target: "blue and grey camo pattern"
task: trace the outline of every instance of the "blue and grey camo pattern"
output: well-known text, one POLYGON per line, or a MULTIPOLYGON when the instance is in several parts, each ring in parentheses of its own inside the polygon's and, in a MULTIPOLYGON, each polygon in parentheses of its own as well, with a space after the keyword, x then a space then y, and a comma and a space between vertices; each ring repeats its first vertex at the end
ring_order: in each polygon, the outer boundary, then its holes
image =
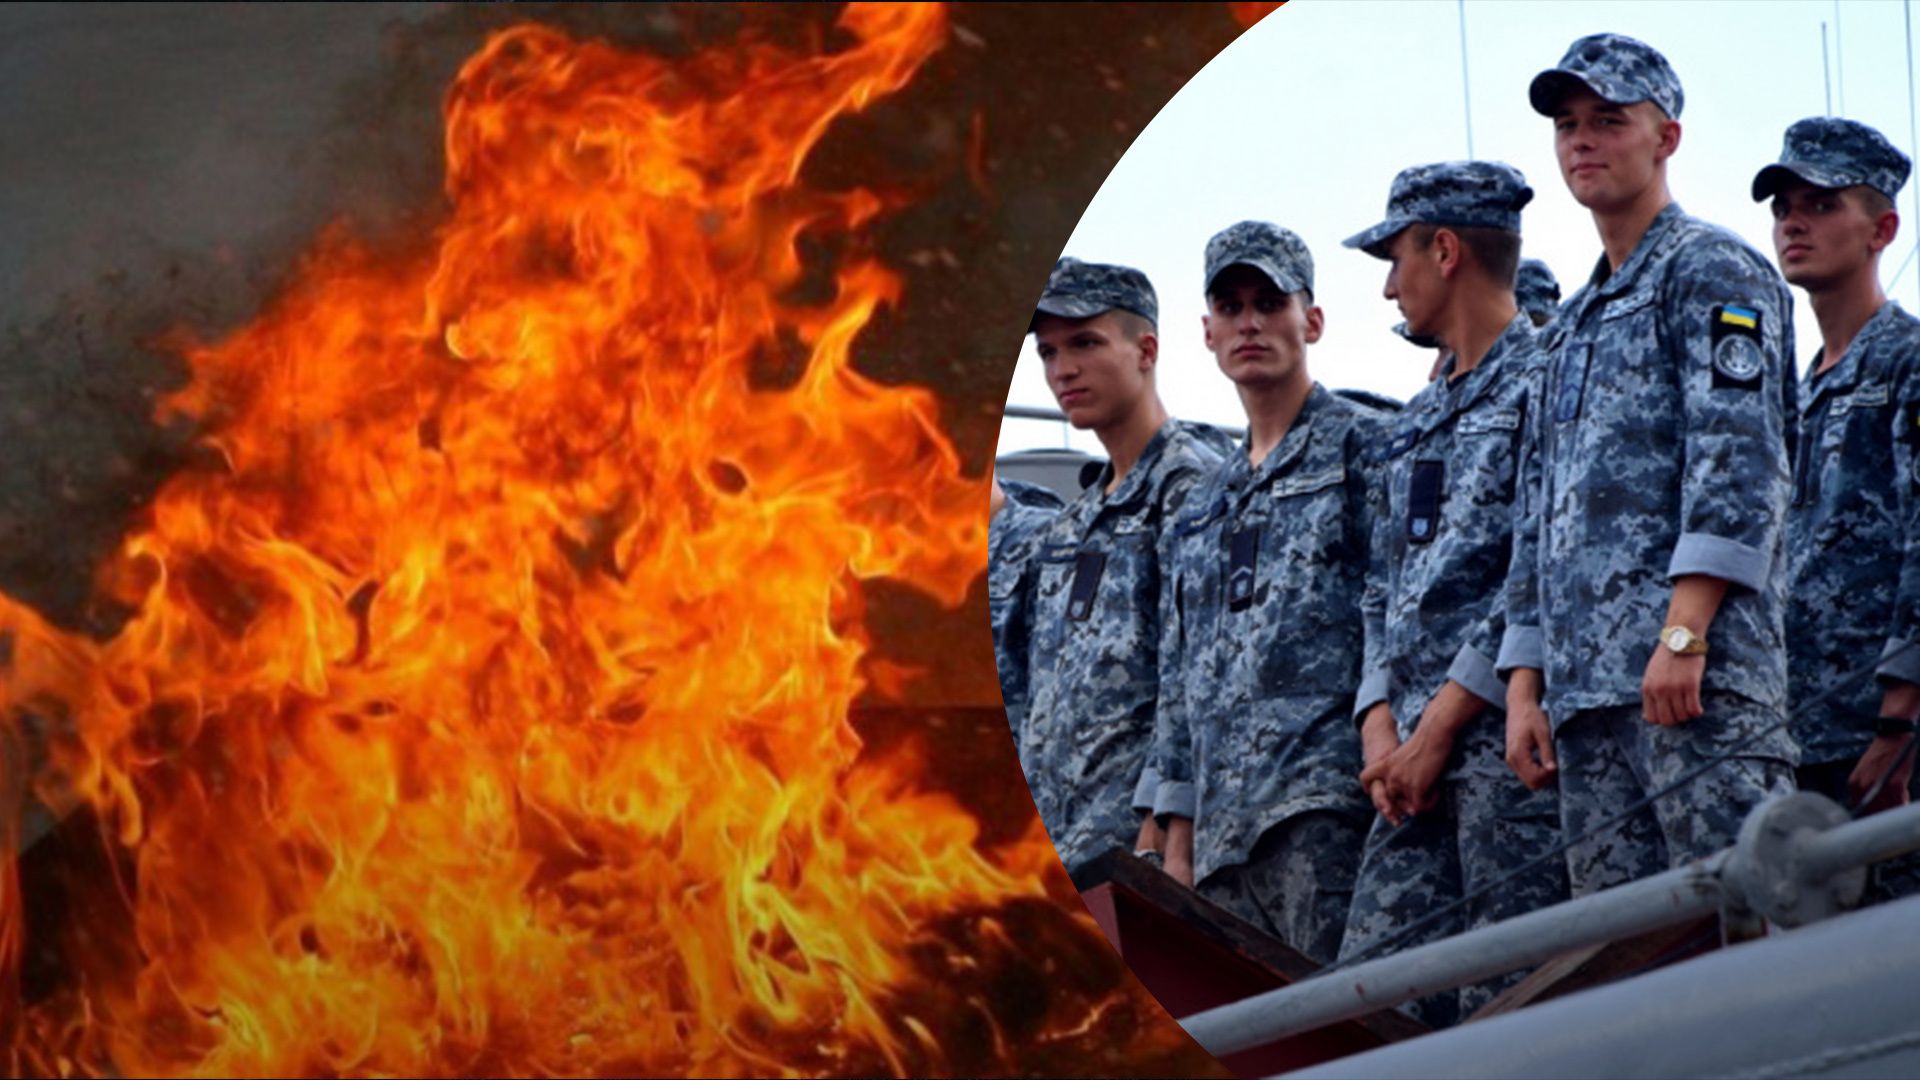
POLYGON ((1796 421, 1790 296, 1771 266, 1735 235, 1667 206, 1616 273, 1601 259, 1591 280, 1564 307, 1552 330, 1560 345, 1550 356, 1540 407, 1533 413, 1527 523, 1517 533, 1507 595, 1508 623, 1498 666, 1544 668, 1547 712, 1556 726, 1579 710, 1641 703, 1641 685, 1677 576, 1702 573, 1732 583, 1711 629, 1704 689, 1736 692, 1777 711, 1786 708, 1784 524, 1790 490, 1788 448, 1796 421))
POLYGON ((1160 653, 1162 698, 1153 760, 1161 779, 1154 810, 1194 820, 1194 880, 1202 882, 1218 869, 1246 862, 1264 832, 1301 812, 1329 809, 1363 823, 1373 813, 1356 780, 1361 766, 1359 736, 1350 719, 1354 688, 1359 684, 1363 642, 1359 608, 1366 577, 1375 455, 1384 438, 1386 417, 1315 385, 1290 430, 1256 469, 1243 451, 1235 454, 1189 500, 1168 541, 1160 653))
POLYGON ((1814 117, 1795 122, 1785 133, 1780 161, 1759 170, 1752 184, 1752 197, 1757 201, 1767 199, 1795 178, 1819 188, 1838 189, 1859 185, 1869 186, 1893 200, 1911 174, 1911 160, 1875 129, 1858 122, 1835 117, 1814 117))
POLYGON ((1520 232, 1522 210, 1535 195, 1518 169, 1497 161, 1452 161, 1408 167, 1397 174, 1392 183, 1384 220, 1342 241, 1344 246, 1384 259, 1386 244, 1402 231, 1415 224, 1488 228, 1520 232))
POLYGON ((1256 927, 1324 965, 1334 961, 1354 895, 1356 873, 1364 837, 1364 825, 1344 813, 1308 810, 1264 832, 1245 862, 1221 868, 1198 883, 1197 892, 1256 927))
POLYGON ((1553 117, 1565 95, 1583 88, 1614 104, 1624 105, 1651 100, 1671 119, 1679 119, 1685 98, 1679 80, 1666 58, 1651 46, 1622 34, 1602 33, 1579 38, 1570 46, 1557 67, 1541 72, 1530 83, 1529 100, 1537 113, 1553 117))
MULTIPOLYGON (((1526 863, 1554 851, 1562 834, 1557 797, 1553 788, 1531 793, 1509 774, 1505 785, 1468 780, 1446 782, 1437 806, 1396 828, 1377 815, 1368 837, 1338 958, 1344 961, 1360 956, 1389 955, 1374 950, 1419 920, 1508 875, 1526 863)), ((1393 953, 1518 916, 1562 901, 1569 897, 1565 861, 1555 858, 1473 900, 1460 911, 1392 946, 1393 953)), ((1406 1010, 1431 1028, 1442 1028, 1466 1018, 1528 973, 1519 972, 1415 1001, 1406 1010)))
POLYGON ((1363 604, 1366 630, 1365 678, 1356 697, 1355 718, 1383 700, 1391 706, 1402 741, 1410 737, 1429 699, 1450 679, 1482 699, 1487 709, 1459 734, 1449 775, 1473 774, 1517 784, 1504 759, 1505 685, 1494 668, 1505 627, 1503 593, 1517 515, 1515 497, 1525 421, 1536 400, 1544 363, 1528 319, 1517 315, 1478 364, 1455 381, 1450 361, 1442 376, 1424 387, 1397 418, 1384 449, 1372 544, 1373 563, 1363 604), (1432 507, 1416 505, 1415 474, 1438 478, 1432 507))
POLYGON ((1157 294, 1147 276, 1139 270, 1121 265, 1090 263, 1065 256, 1056 262, 1041 298, 1036 304, 1036 318, 1042 314, 1071 319, 1089 318, 1116 309, 1131 311, 1158 325, 1157 294))
POLYGON ((1790 699, 1795 703, 1793 728, 1808 764, 1857 760, 1872 740, 1883 688, 1872 678, 1859 678, 1858 670, 1885 656, 1880 675, 1920 684, 1920 638, 1920 320, 1888 300, 1861 329, 1835 365, 1821 374, 1817 355, 1805 381, 1788 532, 1790 699))
POLYGON ((1169 420, 1110 495, 1111 468, 1057 516, 1042 535, 1031 565, 1033 629, 1029 650, 1030 703, 1018 746, 1036 808, 1069 872, 1118 844, 1132 849, 1143 812, 1150 808, 1158 777, 1145 774, 1159 694, 1160 538, 1195 485, 1217 468, 1228 441, 1210 427, 1169 420), (1069 612, 1077 569, 1096 557, 1104 561, 1084 610, 1069 612))
POLYGON ((1034 484, 1006 478, 999 480, 1007 501, 990 523, 988 550, 988 592, 990 621, 1005 709, 1017 746, 1029 701, 1027 669, 1032 617, 1030 588, 1026 588, 1040 537, 1065 504, 1054 492, 1034 484))
POLYGON ((1522 312, 1529 316, 1536 327, 1543 326, 1557 314, 1561 298, 1560 286, 1550 268, 1541 260, 1529 258, 1521 261, 1517 270, 1515 288, 1516 304, 1522 312))
POLYGON ((1219 232, 1210 238, 1205 249, 1205 278, 1203 294, 1211 292, 1215 279, 1227 267, 1238 264, 1248 265, 1262 271, 1282 293, 1313 290, 1314 273, 1312 257, 1304 241, 1288 229, 1264 221, 1242 221, 1219 232))
POLYGON ((1795 790, 1791 741, 1782 733, 1756 742, 1755 733, 1777 724, 1781 713, 1728 692, 1703 692, 1704 715, 1674 728, 1646 723, 1639 704, 1585 711, 1556 726, 1555 741, 1563 834, 1569 840, 1593 833, 1567 850, 1569 891, 1575 898, 1675 868, 1734 845, 1747 814, 1765 799, 1795 790), (1709 761, 1729 757, 1671 795, 1634 814, 1619 826, 1601 829, 1602 824, 1709 761))

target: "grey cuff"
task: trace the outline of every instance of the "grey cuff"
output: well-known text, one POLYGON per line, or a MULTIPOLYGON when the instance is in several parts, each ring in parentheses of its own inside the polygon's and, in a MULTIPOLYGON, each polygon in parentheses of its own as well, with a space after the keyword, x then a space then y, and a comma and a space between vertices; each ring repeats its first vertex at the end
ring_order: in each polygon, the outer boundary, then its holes
POLYGON ((1354 722, 1359 725, 1364 719, 1366 714, 1372 707, 1390 699, 1390 686, 1387 668, 1378 668, 1366 676, 1358 690, 1353 715, 1354 722))
POLYGON ((1540 627, 1509 624, 1505 629, 1495 665, 1498 674, 1503 676, 1519 668, 1544 669, 1544 639, 1540 627))
POLYGON ((1669 578, 1698 574, 1723 579, 1752 591, 1761 591, 1766 587, 1771 565, 1771 558, 1759 549, 1740 542, 1704 533, 1683 533, 1679 539, 1673 553, 1668 572, 1669 578))
POLYGON ((1495 709, 1505 709, 1505 685, 1497 673, 1492 662, 1471 645, 1463 645, 1450 666, 1447 677, 1461 685, 1495 709))
POLYGON ((1159 786, 1153 809, 1157 817, 1176 816, 1191 820, 1196 817, 1197 793, 1194 782, 1164 781, 1159 786))
POLYGON ((1158 770, 1150 765, 1143 769, 1141 776, 1134 790, 1131 806, 1138 811, 1150 811, 1154 809, 1155 797, 1162 784, 1158 770))
POLYGON ((1900 639, 1890 639, 1883 651, 1881 661, 1874 674, 1879 678, 1920 684, 1920 644, 1900 639))

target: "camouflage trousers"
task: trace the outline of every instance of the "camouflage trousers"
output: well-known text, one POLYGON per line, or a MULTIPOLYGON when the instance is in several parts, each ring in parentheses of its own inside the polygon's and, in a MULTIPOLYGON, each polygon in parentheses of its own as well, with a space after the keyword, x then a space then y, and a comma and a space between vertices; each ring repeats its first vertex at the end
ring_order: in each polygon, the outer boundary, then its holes
MULTIPOLYGON (((1869 866, 1866 892, 1861 900, 1863 906, 1920 894, 1920 853, 1913 853, 1869 866)), ((1851 810, 1851 795, 1848 789, 1848 779, 1858 762, 1857 758, 1802 766, 1796 771, 1800 790, 1816 792, 1851 810)), ((1910 799, 1920 803, 1920 769, 1916 771, 1909 784, 1910 799)))
MULTIPOLYGON (((1446 780, 1438 805, 1396 828, 1377 815, 1367 841, 1339 954, 1343 962, 1370 951, 1420 920, 1508 876, 1521 865, 1552 852, 1561 837, 1557 794, 1552 788, 1533 793, 1511 775, 1501 778, 1469 776, 1446 780)), ((1394 953, 1460 932, 1482 927, 1566 900, 1568 892, 1564 860, 1549 857, 1544 864, 1495 887, 1392 947, 1394 953)), ((1522 971, 1409 1003, 1401 1009, 1432 1028, 1447 1027, 1468 1016, 1528 974, 1522 971)))
POLYGON ((1290 817, 1266 830, 1256 842, 1247 862, 1219 868, 1197 884, 1198 893, 1319 963, 1330 963, 1338 950, 1354 888, 1354 879, 1363 843, 1363 826, 1348 815, 1333 811, 1309 811, 1290 817))
POLYGON ((1748 811, 1769 797, 1794 791, 1795 745, 1780 723, 1781 712, 1729 693, 1707 692, 1701 697, 1705 715, 1672 728, 1646 722, 1639 704, 1582 711, 1568 718, 1554 733, 1564 835, 1570 838, 1584 834, 1709 761, 1728 757, 1683 787, 1640 810, 1625 821, 1571 847, 1566 855, 1571 893, 1575 898, 1680 866, 1733 845, 1748 811))

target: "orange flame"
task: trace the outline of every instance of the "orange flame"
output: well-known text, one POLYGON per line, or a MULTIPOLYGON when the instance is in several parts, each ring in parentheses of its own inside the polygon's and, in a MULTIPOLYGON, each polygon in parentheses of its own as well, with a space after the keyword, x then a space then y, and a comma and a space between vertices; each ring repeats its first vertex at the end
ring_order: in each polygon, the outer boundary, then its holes
MULTIPOLYGON (((985 492, 962 476, 927 391, 881 387, 851 369, 849 344, 900 281, 861 247, 862 227, 885 207, 874 192, 817 193, 795 183, 803 161, 834 119, 902 87, 945 37, 939 6, 851 6, 840 20, 855 44, 823 56, 747 44, 674 64, 526 25, 497 35, 463 67, 445 103, 448 214, 422 251, 384 257, 330 231, 258 321, 215 343, 179 342, 194 379, 161 409, 200 424, 206 462, 171 478, 102 579, 138 615, 105 643, 60 632, 22 604, 0 596, 0 636, 13 644, 0 695, 9 742, 39 723, 48 747, 34 786, 43 801, 88 804, 122 850, 133 947, 68 958, 80 970, 58 997, 26 1005, 0 984, 15 1071, 234 1075, 789 1071, 775 1034, 874 1049, 901 1071, 902 1026, 882 1016, 881 996, 910 971, 902 949, 930 919, 1042 891, 1052 850, 1037 836, 998 866, 975 850, 976 822, 950 798, 917 790, 915 761, 860 762, 847 710, 863 686, 860 578, 896 576, 957 604, 980 567, 985 492), (799 255, 807 235, 836 238, 829 299, 799 255), (776 375, 783 354, 805 358, 797 380, 776 375)), ((18 881, 0 881, 0 975, 17 982, 24 926, 18 881)))

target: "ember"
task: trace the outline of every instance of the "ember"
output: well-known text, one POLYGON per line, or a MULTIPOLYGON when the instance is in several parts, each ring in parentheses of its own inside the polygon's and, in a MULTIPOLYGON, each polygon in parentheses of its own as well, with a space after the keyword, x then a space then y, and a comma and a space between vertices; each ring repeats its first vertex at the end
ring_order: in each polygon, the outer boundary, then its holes
MULTIPOLYGON (((194 378, 161 411, 198 424, 205 463, 171 478, 100 580, 138 614, 105 643, 65 632, 1 595, 0 736, 41 756, 32 791, 48 805, 86 807, 110 843, 60 936, 62 979, 35 997, 21 991, 28 913, 16 866, 0 882, 0 1035, 12 1073, 212 1074, 763 1073, 1005 1068, 1008 1038, 1127 1040, 1134 1030, 1105 1030, 1144 1002, 1093 932, 1043 900, 1058 865, 1039 831, 992 861, 975 849, 976 821, 948 796, 927 792, 912 754, 864 760, 847 711, 863 685, 862 579, 892 576, 957 604, 982 564, 985 497, 938 428, 931 394, 875 384, 851 369, 850 343, 901 284, 860 242, 884 197, 800 188, 800 165, 833 120, 903 86, 946 35, 939 6, 871 5, 846 10, 847 48, 816 55, 747 42, 673 63, 527 25, 497 35, 465 65, 446 97, 447 215, 410 254, 373 253, 339 229, 323 236, 260 318, 219 341, 176 340, 194 378), (975 962, 930 927, 1010 952, 1007 919, 1070 938, 1099 975, 1079 998, 1028 1003, 1061 1033, 992 1031, 964 1057, 939 1052, 952 1018, 901 1013, 979 1005, 942 982, 975 962), (838 237, 829 299, 799 302, 801 237, 838 237), (803 355, 797 378, 766 379, 769 356, 803 355)), ((0 850, 17 844, 21 807, 0 805, 0 850)))

